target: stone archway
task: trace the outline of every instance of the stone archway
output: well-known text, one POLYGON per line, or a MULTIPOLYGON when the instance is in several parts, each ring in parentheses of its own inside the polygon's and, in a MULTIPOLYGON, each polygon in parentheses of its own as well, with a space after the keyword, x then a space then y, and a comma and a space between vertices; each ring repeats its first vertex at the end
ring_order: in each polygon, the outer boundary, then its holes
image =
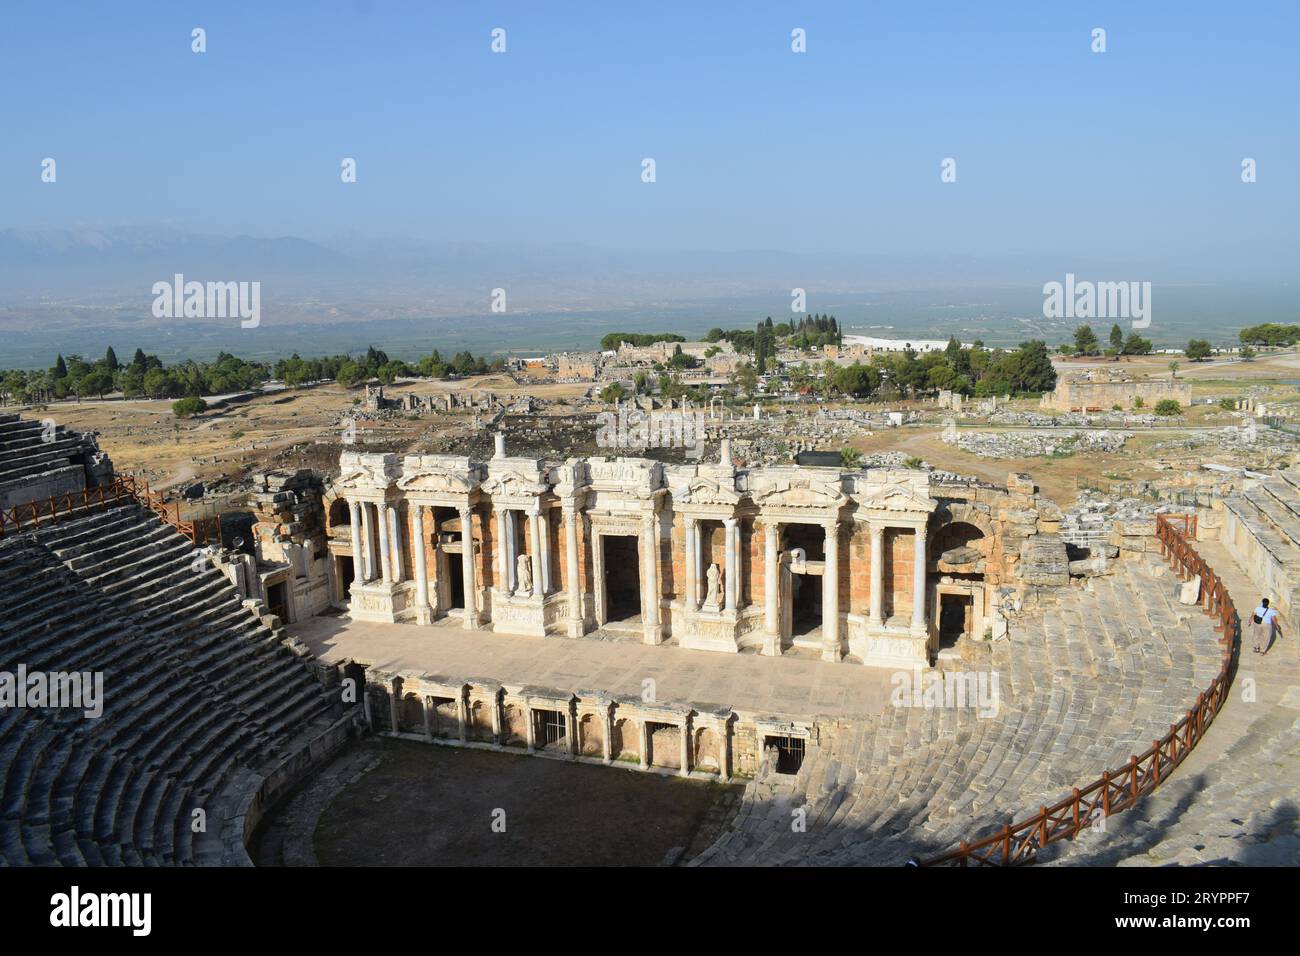
POLYGON ((959 505, 948 509, 943 521, 931 533, 931 556, 928 564, 927 585, 934 611, 930 621, 929 647, 932 655, 955 653, 954 647, 961 638, 974 639, 981 635, 986 615, 986 577, 991 570, 996 574, 993 552, 996 542, 992 528, 984 515, 968 505, 959 505))

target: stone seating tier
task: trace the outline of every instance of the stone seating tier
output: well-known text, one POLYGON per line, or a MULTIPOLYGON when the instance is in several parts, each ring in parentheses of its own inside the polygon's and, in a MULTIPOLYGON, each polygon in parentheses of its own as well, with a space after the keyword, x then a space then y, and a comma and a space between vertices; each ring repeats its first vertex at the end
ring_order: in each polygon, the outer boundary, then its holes
MULTIPOLYGON (((0 542, 0 660, 9 671, 22 662, 32 671, 102 671, 105 689, 104 712, 97 720, 55 708, 12 710, 0 715, 0 865, 141 865, 219 863, 228 858, 221 825, 237 810, 241 789, 274 765, 295 743, 334 723, 343 707, 312 675, 305 665, 246 607, 221 573, 195 557, 199 552, 151 512, 133 503, 92 508, 0 542), (201 807, 207 813, 208 831, 195 834, 191 827, 192 811, 201 807)), ((16 442, 32 431, 0 419, 0 442, 16 442)))
POLYGON ((1007 642, 978 642, 951 668, 999 673, 1000 698, 997 716, 978 717, 976 709, 899 707, 871 719, 830 722, 795 776, 764 773, 747 791, 743 807, 729 830, 697 860, 702 864, 898 864, 944 851, 957 842, 986 836, 1038 806, 1053 804, 1078 783, 1141 752, 1183 715, 1181 709, 1219 672, 1220 652, 1211 623, 1198 609, 1177 604, 1176 577, 1152 558, 1121 564, 1113 575, 1092 579, 1090 588, 1061 591, 1057 605, 1025 612, 1007 642), (791 831, 791 810, 806 810, 807 833, 791 831))

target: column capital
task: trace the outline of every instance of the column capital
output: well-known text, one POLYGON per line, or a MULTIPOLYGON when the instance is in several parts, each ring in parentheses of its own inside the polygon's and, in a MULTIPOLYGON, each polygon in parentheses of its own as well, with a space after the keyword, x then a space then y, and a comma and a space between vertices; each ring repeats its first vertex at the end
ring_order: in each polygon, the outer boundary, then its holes
POLYGON ((725 527, 729 529, 737 525, 739 520, 735 515, 722 517, 722 521, 725 527))
POLYGON ((826 519, 822 522, 822 526, 828 537, 838 537, 840 526, 839 517, 835 518, 826 519))

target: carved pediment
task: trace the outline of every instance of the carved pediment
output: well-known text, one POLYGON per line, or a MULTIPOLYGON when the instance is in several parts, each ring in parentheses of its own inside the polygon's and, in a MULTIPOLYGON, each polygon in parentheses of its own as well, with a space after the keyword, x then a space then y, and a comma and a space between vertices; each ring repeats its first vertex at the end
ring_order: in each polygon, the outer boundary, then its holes
POLYGON ((369 475, 366 471, 354 468, 341 474, 336 483, 340 487, 347 489, 355 488, 360 484, 367 482, 369 479, 369 475))
POLYGON ((741 497, 734 489, 734 481, 725 483, 721 481, 704 477, 698 477, 688 482, 685 487, 674 493, 674 499, 683 503, 729 505, 733 506, 739 502, 741 497))
POLYGON ((890 489, 882 494, 874 496, 864 503, 870 508, 894 512, 924 512, 928 514, 933 508, 935 502, 927 496, 919 495, 908 489, 890 489))
POLYGON ((344 452, 340 457, 340 478, 337 483, 346 488, 354 489, 383 490, 400 474, 400 466, 396 455, 350 452, 344 452))
POLYGON ((547 491, 547 484, 536 475, 527 475, 517 472, 508 472, 489 476, 481 485, 482 489, 493 496, 516 497, 528 497, 540 495, 547 491))
POLYGON ((467 494, 473 490, 474 484, 467 476, 463 475, 427 470, 421 470, 405 476, 397 482, 398 487, 407 491, 419 491, 443 493, 467 494))
POLYGON ((870 473, 867 481, 859 485, 857 498, 861 506, 876 511, 895 513, 932 513, 938 506, 938 502, 930 496, 928 476, 909 471, 886 471, 878 474, 870 473))
POLYGON ((808 479, 782 477, 774 480, 766 486, 753 494, 755 501, 768 506, 779 506, 799 508, 838 508, 846 498, 837 484, 826 481, 815 481, 808 479))

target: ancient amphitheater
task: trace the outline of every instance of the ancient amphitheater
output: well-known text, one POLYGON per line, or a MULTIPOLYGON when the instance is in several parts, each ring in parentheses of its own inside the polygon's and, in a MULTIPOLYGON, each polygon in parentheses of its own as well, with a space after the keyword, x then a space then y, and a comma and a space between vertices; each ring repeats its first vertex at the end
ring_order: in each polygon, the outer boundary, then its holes
POLYGON ((1207 513, 1132 523, 1085 555, 1060 538, 1060 511, 1022 474, 997 485, 906 470, 736 466, 725 443, 714 464, 673 465, 633 458, 550 461, 510 457, 501 441, 492 460, 344 453, 337 472, 260 475, 251 540, 242 549, 114 470, 92 438, 10 415, 0 421, 0 673, 46 676, 52 694, 0 708, 0 861, 10 865, 244 864, 258 823, 299 804, 286 796, 334 786, 361 737, 396 738, 744 785, 739 809, 691 865, 974 863, 1295 863, 1300 680, 1289 589, 1300 554, 1300 480, 1286 472, 1207 513), (1282 639, 1265 658, 1239 654, 1240 613, 1266 585, 1284 608, 1282 639), (103 675, 102 715, 56 704, 51 690, 70 675, 103 675))

